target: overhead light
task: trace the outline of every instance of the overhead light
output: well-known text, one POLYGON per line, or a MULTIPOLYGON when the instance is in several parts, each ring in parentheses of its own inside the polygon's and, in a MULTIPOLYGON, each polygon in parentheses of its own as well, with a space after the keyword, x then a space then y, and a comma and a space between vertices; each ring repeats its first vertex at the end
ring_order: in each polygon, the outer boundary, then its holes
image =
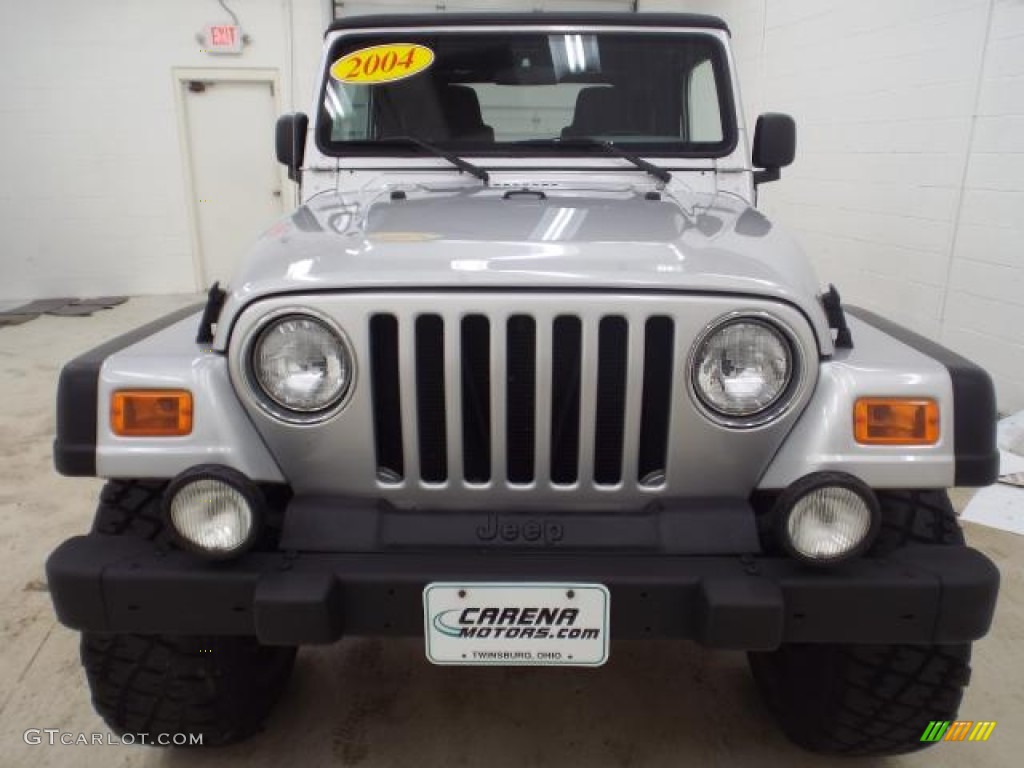
POLYGON ((579 229, 587 214, 587 210, 567 207, 558 207, 546 209, 537 226, 531 234, 530 239, 545 242, 552 242, 570 239, 579 229))
POLYGON ((326 107, 332 119, 337 122, 345 119, 347 115, 346 110, 342 103, 342 99, 346 96, 339 97, 338 93, 333 86, 326 87, 326 107))
POLYGON ((571 73, 580 73, 586 71, 586 56, 581 35, 564 35, 564 43, 568 65, 571 73))

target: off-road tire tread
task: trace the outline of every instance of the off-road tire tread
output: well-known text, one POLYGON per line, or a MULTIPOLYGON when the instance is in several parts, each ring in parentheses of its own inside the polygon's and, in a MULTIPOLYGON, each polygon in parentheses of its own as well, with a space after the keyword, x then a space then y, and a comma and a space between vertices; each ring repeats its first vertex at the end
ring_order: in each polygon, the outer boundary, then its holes
POLYGON ((874 555, 886 554, 909 544, 925 544, 945 546, 961 546, 966 544, 951 503, 945 491, 929 490, 925 491, 877 491, 881 509, 881 526, 878 537, 872 549, 874 555))
POLYGON ((188 734, 202 736, 202 746, 220 746, 240 741, 258 731, 287 684, 295 658, 296 648, 262 646, 252 637, 218 637, 81 634, 81 658, 92 693, 93 706, 115 733, 149 734, 148 743, 157 745, 159 735, 188 734))
POLYGON ((750 653, 750 661, 754 676, 767 702, 787 736, 798 745, 813 752, 857 756, 893 755, 916 751, 931 744, 920 739, 931 720, 955 720, 964 689, 970 678, 970 644, 941 646, 879 645, 789 645, 771 653, 750 653))
POLYGON ((129 535, 162 544, 169 544, 172 540, 170 533, 166 530, 162 510, 162 495, 167 483, 159 480, 111 480, 102 488, 99 504, 93 525, 93 533, 113 535, 129 535))

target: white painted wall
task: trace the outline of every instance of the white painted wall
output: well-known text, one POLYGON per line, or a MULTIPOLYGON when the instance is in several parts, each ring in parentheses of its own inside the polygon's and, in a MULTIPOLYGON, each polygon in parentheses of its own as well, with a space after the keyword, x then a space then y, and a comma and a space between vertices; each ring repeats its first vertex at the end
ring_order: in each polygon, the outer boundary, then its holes
POLYGON ((749 127, 761 111, 784 111, 796 116, 799 132, 798 159, 779 183, 763 188, 762 205, 796 234, 817 265, 822 280, 836 283, 847 301, 869 307, 946 344, 986 367, 996 380, 1002 410, 1024 409, 1024 0, 640 0, 640 10, 706 11, 724 16, 732 27, 749 127))
POLYGON ((970 148, 956 228, 953 238, 953 255, 942 317, 941 339, 984 364, 993 375, 1001 394, 1001 407, 1015 411, 1024 407, 1024 0, 997 0, 993 4, 970 141, 970 148))
MULTIPOLYGON (((179 292, 197 289, 187 213, 183 158, 174 103, 173 67, 236 67, 277 69, 281 74, 282 106, 308 105, 326 17, 326 4, 316 0, 235 0, 229 1, 253 42, 240 57, 212 56, 202 52, 195 36, 207 23, 231 21, 214 0, 126 2, 119 0, 50 0, 38 3, 1 0, 4 22, 0 26, 0 151, 4 182, 0 187, 0 299, 179 292), (301 43, 289 50, 290 28, 301 43)), ((267 152, 272 153, 272 130, 266 137, 267 152)))

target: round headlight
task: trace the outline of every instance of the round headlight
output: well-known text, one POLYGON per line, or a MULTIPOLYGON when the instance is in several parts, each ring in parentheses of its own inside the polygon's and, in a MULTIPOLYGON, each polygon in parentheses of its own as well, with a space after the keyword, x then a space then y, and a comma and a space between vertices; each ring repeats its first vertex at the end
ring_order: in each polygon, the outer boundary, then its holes
POLYGON ((191 550, 210 557, 221 558, 234 556, 246 550, 254 539, 257 531, 260 497, 258 492, 244 476, 222 467, 212 467, 207 470, 193 469, 175 479, 168 488, 166 498, 167 520, 180 543, 191 550))
POLYGON ((694 390, 701 403, 711 412, 728 420, 743 421, 760 415, 771 416, 770 411, 785 395, 793 378, 795 362, 791 344, 783 333, 769 322, 754 318, 740 317, 725 322, 712 329, 699 343, 693 359, 692 377, 694 390))
POLYGON ((820 473, 803 479, 789 488, 778 501, 777 533, 790 554, 803 561, 818 564, 829 564, 847 559, 864 551, 870 544, 879 523, 879 507, 873 492, 854 477, 838 473, 820 473))
POLYGON ((295 314, 275 319, 264 328, 253 345, 251 361, 253 375, 262 392, 275 404, 287 410, 303 415, 317 414, 339 403, 349 391, 353 376, 353 360, 345 342, 338 333, 321 320, 311 316, 295 314))

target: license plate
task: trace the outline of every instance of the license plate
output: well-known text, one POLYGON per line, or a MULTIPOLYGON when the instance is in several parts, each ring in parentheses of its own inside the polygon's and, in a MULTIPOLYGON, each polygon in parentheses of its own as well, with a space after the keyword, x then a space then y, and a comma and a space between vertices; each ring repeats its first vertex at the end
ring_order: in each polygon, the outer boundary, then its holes
POLYGON ((427 586, 423 593, 426 651, 428 660, 438 665, 551 666, 600 666, 608 659, 610 598, 606 587, 596 584, 552 583, 435 583, 427 586))

